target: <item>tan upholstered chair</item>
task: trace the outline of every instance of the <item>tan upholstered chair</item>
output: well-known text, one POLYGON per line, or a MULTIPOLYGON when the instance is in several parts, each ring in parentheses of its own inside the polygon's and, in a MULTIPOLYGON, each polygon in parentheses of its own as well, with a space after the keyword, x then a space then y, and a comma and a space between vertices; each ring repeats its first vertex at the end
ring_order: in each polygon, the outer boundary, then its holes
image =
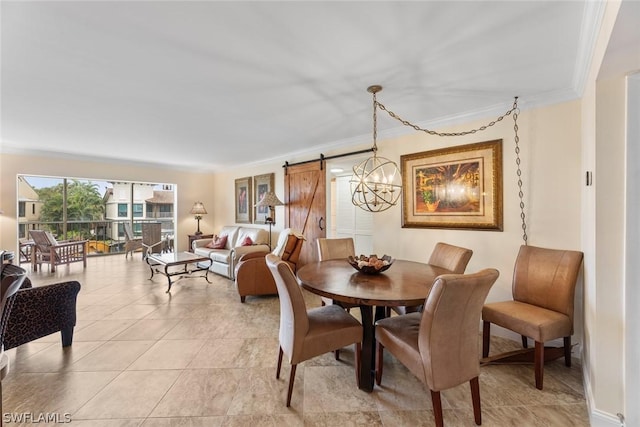
MULTIPOLYGON (((482 310, 483 326, 483 359, 489 356, 490 328, 491 322, 522 335, 523 347, 527 348, 527 336, 535 341, 534 358, 536 387, 542 390, 545 355, 544 342, 563 337, 564 341, 563 351, 566 366, 571 366, 571 336, 573 332, 574 299, 576 283, 583 257, 583 252, 551 249, 522 245, 516 260, 512 284, 513 301, 508 301, 486 304, 482 310)), ((524 352, 513 352, 502 356, 517 357, 524 352)), ((490 358, 494 361, 505 358, 499 356, 490 358)))
POLYGON ((350 256, 355 256, 354 242, 352 238, 318 238, 317 242, 319 261, 338 259, 346 259, 350 256))
MULTIPOLYGON (((346 259, 350 256, 355 256, 354 242, 352 238, 318 238, 317 241, 318 256, 320 261, 339 259, 346 259)), ((321 297, 322 305, 329 305, 333 304, 333 300, 325 297, 321 297)), ((350 309, 353 305, 344 305, 345 309, 350 309)))
MULTIPOLYGON (((269 295, 278 293, 274 279, 266 264, 265 257, 269 252, 250 252, 243 255, 236 266, 235 277, 236 286, 242 303, 244 303, 247 295, 269 295)), ((300 233, 290 229, 285 229, 280 234, 277 245, 271 253, 277 256, 288 264, 295 273, 297 264, 304 241, 304 236, 300 233)))
POLYGON ((359 372, 359 364, 363 331, 362 325, 353 317, 340 307, 333 305, 315 308, 307 311, 302 291, 296 278, 289 265, 274 254, 268 254, 266 258, 266 262, 275 280, 278 291, 280 304, 279 350, 276 378, 279 378, 283 355, 287 356, 291 365, 286 406, 290 405, 297 364, 322 354, 336 350, 351 344, 355 344, 356 350, 356 380, 359 372))
POLYGON ((430 389, 436 426, 443 426, 443 418, 440 391, 454 387, 468 381, 470 382, 475 422, 481 425, 481 413, 478 376, 480 371, 478 355, 478 341, 479 325, 482 307, 489 291, 500 274, 494 269, 486 269, 474 274, 445 274, 436 278, 424 304, 424 311, 386 318, 376 322, 375 333, 378 344, 376 359, 376 382, 380 386, 383 366, 383 348, 389 351, 430 389))
MULTIPOLYGON (((428 262, 429 264, 446 269, 455 274, 463 274, 473 253, 472 250, 440 242, 435 245, 428 262)), ((421 310, 421 306, 401 306, 392 308, 397 314, 404 314, 421 310)))
POLYGON ((125 258, 128 258, 129 253, 131 253, 133 258, 133 252, 137 250, 142 249, 142 238, 135 238, 131 226, 130 222, 125 222, 123 225, 125 237, 125 243, 124 247, 125 253, 125 258))

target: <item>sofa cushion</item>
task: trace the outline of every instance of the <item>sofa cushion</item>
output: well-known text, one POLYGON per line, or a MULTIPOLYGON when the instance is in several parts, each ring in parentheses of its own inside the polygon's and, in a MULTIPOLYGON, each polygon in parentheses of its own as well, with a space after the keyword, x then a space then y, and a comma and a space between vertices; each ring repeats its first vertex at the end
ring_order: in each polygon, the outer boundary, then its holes
POLYGON ((259 228, 244 227, 240 227, 238 231, 237 242, 233 247, 241 246, 248 236, 254 244, 268 244, 268 233, 266 230, 259 228))
POLYGON ((230 263, 230 259, 231 251, 222 249, 223 250, 215 250, 215 249, 210 252, 209 257, 215 262, 221 263, 228 264, 230 263))
POLYGON ((218 235, 219 237, 226 236, 228 237, 227 243, 225 247, 227 249, 231 249, 237 246, 238 234, 240 227, 236 226, 223 226, 218 235))

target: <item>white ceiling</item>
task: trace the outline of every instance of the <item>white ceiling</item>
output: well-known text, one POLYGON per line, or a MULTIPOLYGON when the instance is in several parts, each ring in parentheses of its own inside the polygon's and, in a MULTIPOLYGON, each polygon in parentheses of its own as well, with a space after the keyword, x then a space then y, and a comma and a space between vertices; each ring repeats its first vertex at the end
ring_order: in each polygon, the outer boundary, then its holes
MULTIPOLYGON (((330 150, 371 142, 372 106, 367 87, 376 83, 385 86, 377 99, 410 121, 432 127, 463 119, 496 116, 508 110, 517 94, 522 109, 580 97, 603 7, 599 1, 463 1, 251 2, 127 2, 1 2, 1 150, 143 162, 199 170, 213 170, 306 154, 312 158, 330 150)), ((411 130, 379 113, 379 137, 411 130)))

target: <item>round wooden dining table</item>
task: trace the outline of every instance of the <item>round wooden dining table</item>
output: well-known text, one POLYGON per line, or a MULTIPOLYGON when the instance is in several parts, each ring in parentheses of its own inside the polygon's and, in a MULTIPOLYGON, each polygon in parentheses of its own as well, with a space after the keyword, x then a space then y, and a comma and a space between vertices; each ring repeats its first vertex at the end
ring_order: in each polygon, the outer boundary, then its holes
POLYGON ((371 392, 374 384, 374 370, 375 344, 374 323, 385 316, 385 307, 398 306, 414 306, 422 304, 427 296, 436 277, 442 274, 447 274, 451 271, 428 264, 397 259, 388 270, 374 275, 362 273, 356 270, 345 260, 330 260, 306 264, 297 271, 297 276, 303 288, 315 294, 333 299, 336 303, 346 303, 360 306, 363 335, 359 377, 359 388, 371 392), (373 307, 376 307, 374 319, 373 307))

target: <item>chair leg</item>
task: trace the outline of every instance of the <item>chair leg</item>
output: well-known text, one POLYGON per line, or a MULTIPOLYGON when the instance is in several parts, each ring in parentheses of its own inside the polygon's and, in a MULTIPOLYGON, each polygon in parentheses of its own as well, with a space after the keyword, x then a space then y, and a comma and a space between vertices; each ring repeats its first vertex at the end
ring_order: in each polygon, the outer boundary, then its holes
POLYGON ((291 368, 288 390, 286 406, 290 408, 290 404, 293 388, 295 376, 297 365, 292 363, 291 368))
POLYGON ((71 327, 65 328, 61 330, 61 334, 62 346, 63 347, 71 346, 72 344, 74 328, 72 325, 71 327))
POLYGON ((565 364, 567 367, 571 367, 571 338, 569 335, 568 337, 564 337, 563 342, 564 340, 564 352, 565 364))
POLYGON ((482 422, 481 417, 481 405, 480 398, 479 381, 479 377, 475 377, 470 380, 470 384, 472 399, 473 408, 474 414, 474 418, 476 425, 481 425, 482 422))
POLYGON ((383 367, 383 346, 379 341, 377 344, 377 349, 375 363, 375 377, 376 383, 379 387, 381 384, 382 373, 383 367))
POLYGON ((482 357, 484 358, 488 357, 489 353, 490 339, 490 322, 487 321, 483 321, 483 342, 482 357))
POLYGON ((544 361, 544 343, 536 341, 535 344, 535 356, 534 360, 535 370, 535 380, 537 389, 542 390, 543 388, 543 383, 544 361))
POLYGON ((335 360, 340 360, 340 350, 338 349, 334 351, 335 356, 335 360))
POLYGON ((240 299, 241 303, 245 303, 246 297, 247 296, 240 296, 240 299))
POLYGON ((431 390, 431 396, 435 422, 436 427, 443 427, 443 416, 441 400, 440 392, 431 390))
POLYGON ((281 347, 279 347, 279 351, 278 358, 276 375, 276 379, 279 379, 281 368, 282 361, 283 357, 283 351, 281 347))
POLYGON ((356 376, 357 386, 360 387, 360 363, 362 350, 362 346, 361 343, 356 343, 355 346, 356 351, 355 358, 355 370, 356 376))
POLYGON ((521 334, 522 345, 524 349, 528 348, 528 340, 526 336, 522 335, 521 334))

